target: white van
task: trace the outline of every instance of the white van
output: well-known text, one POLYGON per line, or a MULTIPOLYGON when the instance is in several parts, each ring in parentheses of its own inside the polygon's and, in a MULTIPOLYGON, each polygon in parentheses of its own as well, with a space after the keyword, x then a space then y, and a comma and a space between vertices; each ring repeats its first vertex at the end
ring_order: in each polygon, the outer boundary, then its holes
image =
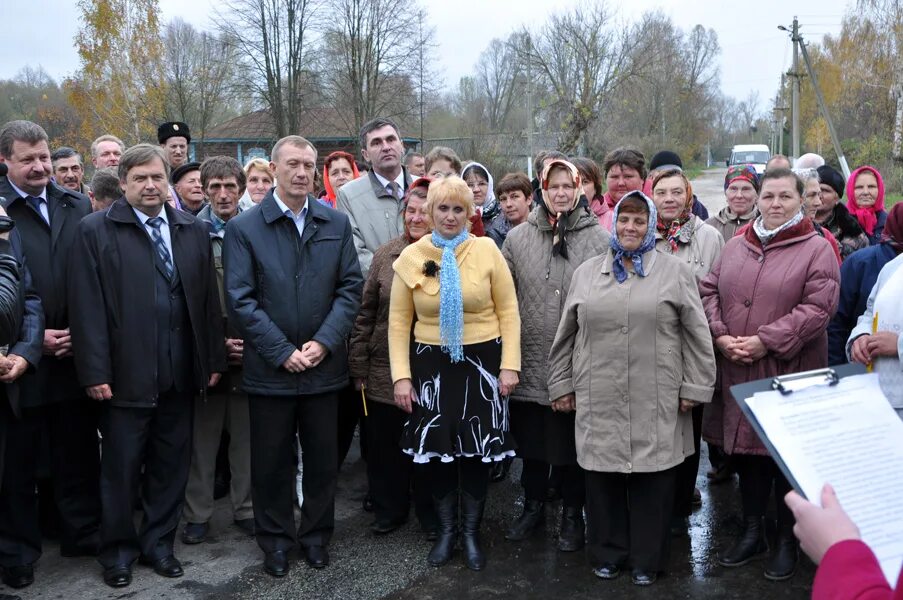
POLYGON ((764 144, 747 144, 745 145, 735 145, 732 149, 731 156, 728 162, 728 166, 743 164, 750 164, 754 165, 757 172, 760 176, 764 173, 766 164, 771 157, 771 153, 769 147, 764 144))

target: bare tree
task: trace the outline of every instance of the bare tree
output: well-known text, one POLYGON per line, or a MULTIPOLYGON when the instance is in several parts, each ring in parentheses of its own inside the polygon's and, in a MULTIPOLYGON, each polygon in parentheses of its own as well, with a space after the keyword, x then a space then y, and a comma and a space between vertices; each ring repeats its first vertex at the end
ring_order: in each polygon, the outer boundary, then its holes
POLYGON ((428 55, 423 49, 432 33, 423 26, 423 14, 416 2, 409 0, 327 0, 328 11, 334 18, 324 25, 324 55, 330 58, 322 64, 327 87, 335 105, 345 114, 344 120, 349 132, 356 133, 365 121, 378 116, 387 116, 402 120, 410 120, 420 108, 420 85, 427 87, 428 55))
POLYGON ((550 125, 560 130, 559 149, 568 153, 576 149, 586 131, 598 120, 607 100, 618 86, 632 76, 633 70, 628 60, 631 50, 643 37, 622 24, 616 23, 606 3, 600 0, 592 4, 580 4, 566 12, 552 15, 548 23, 536 34, 532 36, 532 52, 526 57, 539 71, 549 91, 548 110, 551 114, 550 125))
POLYGON ((864 17, 872 19, 876 23, 879 34, 889 48, 890 53, 893 57, 893 79, 890 94, 896 105, 893 127, 893 139, 892 152, 894 160, 898 162, 903 162, 903 2, 899 0, 859 0, 857 4, 860 9, 864 9, 864 17))
POLYGON ((519 59, 517 43, 517 34, 512 34, 507 43, 494 38, 481 54, 476 67, 476 82, 479 90, 486 99, 484 120, 490 131, 497 132, 503 131, 507 128, 510 115, 520 100, 519 90, 522 83, 519 78, 522 72, 521 63, 519 59))
POLYGON ((308 94, 318 92, 311 85, 310 69, 314 46, 313 39, 313 16, 319 4, 318 0, 225 0, 225 9, 219 16, 222 34, 233 44, 237 55, 248 68, 246 82, 251 93, 262 100, 271 113, 278 137, 299 133, 308 94))
POLYGON ((189 124, 196 134, 202 150, 207 130, 213 125, 225 119, 233 112, 231 104, 233 89, 233 66, 237 61, 235 45, 213 34, 197 31, 194 27, 180 19, 174 19, 166 28, 164 36, 165 62, 165 75, 167 83, 167 112, 171 118, 177 118, 189 124))

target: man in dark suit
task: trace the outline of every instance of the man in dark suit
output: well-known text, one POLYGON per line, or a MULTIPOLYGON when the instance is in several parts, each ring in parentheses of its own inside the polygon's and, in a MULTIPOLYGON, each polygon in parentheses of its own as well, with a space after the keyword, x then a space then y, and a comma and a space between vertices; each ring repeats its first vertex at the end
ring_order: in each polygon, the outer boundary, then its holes
MULTIPOLYGON (((20 381, 22 419, 44 435, 49 445, 49 459, 53 496, 60 518, 60 551, 65 556, 91 555, 97 552, 100 507, 98 494, 99 464, 96 403, 90 401, 76 383, 69 326, 70 314, 66 295, 68 262, 76 229, 81 218, 90 213, 90 199, 76 192, 60 187, 51 181, 51 165, 47 134, 40 126, 29 121, 10 121, 0 128, 0 158, 8 167, 7 177, 0 179, 0 196, 6 197, 5 210, 16 223, 35 288, 43 306, 46 326, 43 343, 43 355, 37 369, 23 375, 20 381)), ((9 358, 16 362, 14 369, 24 372, 30 361, 11 352, 9 358)), ((33 438, 31 447, 21 451, 39 454, 40 433, 33 438)), ((24 486, 34 487, 34 472, 22 474, 33 479, 23 482, 24 486)), ((38 529, 38 521, 29 522, 20 526, 38 529)), ((0 524, 0 548, 4 542, 4 533, 0 524)), ((22 502, 36 502, 32 495, 22 502)))
POLYGON ((244 390, 249 394, 252 492, 257 542, 265 553, 264 569, 276 578, 288 574, 287 553, 298 541, 310 566, 324 568, 329 560, 326 548, 334 528, 334 502, 337 474, 337 391, 348 385, 346 341, 359 308, 363 281, 348 217, 321 204, 311 195, 317 155, 312 143, 298 136, 289 136, 278 141, 271 152, 277 185, 258 205, 229 220, 226 229, 224 253, 226 298, 230 320, 244 340, 244 390), (299 435, 303 456, 303 499, 300 528, 295 532, 293 516, 295 469, 293 458, 295 432, 299 435))
MULTIPOLYGON (((36 434, 35 419, 23 420, 20 402, 20 388, 13 371, 14 361, 9 355, 26 357, 30 365, 36 365, 41 356, 44 326, 44 316, 40 301, 33 288, 22 250, 22 243, 17 231, 6 229, 12 222, 0 206, 0 341, 7 349, 0 358, 0 380, 5 384, 0 387, 0 532, 0 569, 4 583, 13 588, 23 588, 34 582, 33 564, 40 554, 40 532, 37 526, 37 507, 34 501, 34 484, 35 454, 31 451, 36 434)), ((0 164, 0 175, 6 171, 6 164, 0 164)))
POLYGON ((71 326, 79 381, 102 407, 101 426, 103 445, 101 468, 102 523, 99 562, 104 566, 104 581, 115 588, 131 584, 131 564, 138 558, 164 577, 180 577, 184 571, 173 554, 173 544, 183 502, 190 460, 193 397, 216 384, 226 367, 223 323, 207 225, 165 204, 168 181, 167 167, 161 148, 140 143, 124 152, 118 167, 123 196, 107 210, 87 216, 79 226, 70 263, 69 292, 72 312, 80 316, 71 326), (144 516, 137 533, 132 520, 132 510, 144 464, 141 498, 144 516))

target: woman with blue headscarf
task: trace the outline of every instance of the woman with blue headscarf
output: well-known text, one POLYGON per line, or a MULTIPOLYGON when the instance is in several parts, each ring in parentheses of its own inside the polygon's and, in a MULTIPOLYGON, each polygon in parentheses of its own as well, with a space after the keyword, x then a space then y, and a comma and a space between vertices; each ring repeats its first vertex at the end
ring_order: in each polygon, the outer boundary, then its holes
POLYGON ((710 333, 694 276, 685 261, 655 249, 657 212, 654 203, 639 190, 626 194, 615 207, 609 251, 582 264, 572 275, 570 289, 550 354, 549 397, 576 410, 575 433, 578 463, 586 472, 587 553, 595 574, 602 579, 615 579, 623 568, 631 568, 634 585, 652 585, 667 563, 677 467, 694 452, 691 408, 711 400, 715 381, 715 360, 710 333))
POLYGON ((457 539, 459 495, 461 507, 463 548, 466 567, 476 571, 485 567, 485 557, 479 544, 478 533, 487 494, 491 463, 514 455, 514 443, 509 433, 508 396, 518 384, 520 367, 520 319, 512 275, 500 251, 490 238, 477 238, 469 234, 470 219, 474 214, 473 194, 461 177, 449 177, 432 182, 428 189, 426 209, 432 232, 406 247, 393 264, 395 274, 391 289, 389 316, 389 353, 396 405, 411 414, 402 431, 401 446, 418 463, 427 463, 431 490, 439 524, 439 535, 427 559, 433 567, 449 562, 457 539))

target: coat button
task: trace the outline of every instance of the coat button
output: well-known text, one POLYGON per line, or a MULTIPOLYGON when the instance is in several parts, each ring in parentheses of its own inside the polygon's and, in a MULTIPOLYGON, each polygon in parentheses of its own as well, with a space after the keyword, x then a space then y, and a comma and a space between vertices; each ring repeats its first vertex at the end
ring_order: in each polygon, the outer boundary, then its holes
POLYGON ((751 301, 748 299, 747 298, 744 302, 744 306, 746 307, 750 307, 751 305, 751 301))
POLYGON ((632 469, 632 463, 628 462, 627 461, 626 466, 628 470, 632 469))
POLYGON ((620 331, 621 331, 622 334, 626 334, 628 333, 628 329, 626 326, 622 326, 620 331))
POLYGON ((555 291, 555 295, 558 296, 560 296, 560 290, 556 289, 555 291))

